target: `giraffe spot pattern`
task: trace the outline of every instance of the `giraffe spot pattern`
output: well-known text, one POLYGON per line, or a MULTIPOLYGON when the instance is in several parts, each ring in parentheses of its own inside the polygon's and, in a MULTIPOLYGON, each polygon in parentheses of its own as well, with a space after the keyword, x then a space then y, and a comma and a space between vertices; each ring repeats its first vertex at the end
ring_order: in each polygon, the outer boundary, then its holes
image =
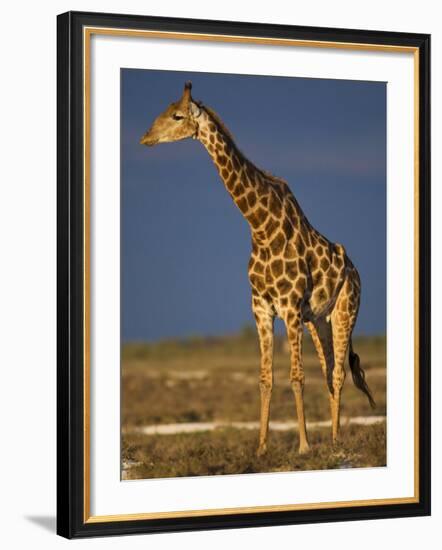
POLYGON ((255 266, 254 264, 254 269, 255 273, 259 274, 263 274, 264 272, 264 266, 260 261, 256 261, 255 266))
MULTIPOLYGON (((271 180, 258 170, 237 151, 232 141, 223 134, 222 129, 211 123, 207 126, 211 133, 201 129, 197 138, 206 142, 206 147, 218 168, 227 188, 236 203, 252 227, 253 256, 249 265, 249 278, 252 285, 262 298, 283 308, 283 316, 288 311, 296 312, 288 317, 288 323, 293 325, 293 338, 296 332, 295 325, 301 321, 300 306, 310 284, 310 302, 319 309, 336 293, 346 262, 345 250, 340 246, 330 243, 311 227, 285 182, 271 180)), ((357 276, 353 276, 351 283, 347 284, 351 296, 340 300, 336 313, 341 315, 340 322, 343 328, 348 321, 349 311, 359 306, 358 295, 360 284, 357 276)))
POLYGON ((250 208, 253 208, 255 205, 257 201, 256 193, 254 191, 250 191, 247 195, 247 200, 250 208))
POLYGON ((278 259, 276 260, 274 260, 271 265, 271 269, 274 276, 277 278, 283 273, 283 270, 284 266, 282 260, 278 259))
POLYGON ((284 278, 282 279, 277 281, 276 285, 279 291, 282 295, 287 294, 292 288, 292 283, 286 279, 284 278))
POLYGON ((321 259, 320 264, 321 269, 325 271, 329 268, 330 264, 329 260, 325 257, 321 259))
POLYGON ((294 229, 291 221, 287 218, 283 220, 282 226, 285 236, 288 241, 292 238, 294 234, 294 229))
POLYGON ((283 234, 282 233, 278 233, 275 238, 271 241, 270 246, 271 250, 273 254, 278 255, 282 252, 285 243, 285 239, 283 234))
POLYGON ((237 204, 240 209, 243 213, 246 213, 248 210, 248 206, 245 197, 243 197, 237 200, 237 204))

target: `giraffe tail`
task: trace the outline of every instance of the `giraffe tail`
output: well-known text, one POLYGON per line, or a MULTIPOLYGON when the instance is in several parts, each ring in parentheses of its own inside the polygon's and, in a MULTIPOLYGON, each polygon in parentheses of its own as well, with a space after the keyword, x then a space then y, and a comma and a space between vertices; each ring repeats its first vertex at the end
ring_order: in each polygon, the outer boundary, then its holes
POLYGON ((360 361, 359 357, 353 350, 352 341, 350 337, 349 358, 349 362, 352 375, 353 381, 356 387, 366 395, 369 401, 371 408, 374 409, 376 405, 369 388, 365 379, 365 373, 360 365, 360 361))

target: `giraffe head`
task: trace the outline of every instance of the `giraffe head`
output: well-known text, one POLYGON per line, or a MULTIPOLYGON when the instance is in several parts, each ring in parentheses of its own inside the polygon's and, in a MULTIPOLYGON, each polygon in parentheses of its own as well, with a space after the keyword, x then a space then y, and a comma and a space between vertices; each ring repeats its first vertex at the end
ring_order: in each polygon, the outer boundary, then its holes
POLYGON ((140 144, 144 145, 151 146, 161 143, 173 142, 191 137, 195 138, 198 130, 198 124, 196 120, 200 113, 200 107, 192 100, 191 93, 192 86, 190 82, 186 82, 182 96, 178 101, 169 105, 166 110, 155 119, 151 127, 141 138, 140 144))

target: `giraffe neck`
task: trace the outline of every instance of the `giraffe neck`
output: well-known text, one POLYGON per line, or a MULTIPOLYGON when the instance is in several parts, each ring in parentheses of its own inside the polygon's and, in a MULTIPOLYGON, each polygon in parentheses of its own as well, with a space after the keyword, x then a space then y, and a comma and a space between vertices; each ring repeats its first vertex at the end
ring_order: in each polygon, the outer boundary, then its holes
POLYGON ((270 188, 263 173, 254 166, 237 148, 230 133, 214 113, 206 107, 202 107, 198 120, 198 132, 196 137, 208 151, 227 190, 249 224, 253 233, 264 239, 272 208, 277 218, 281 214, 282 204, 280 198, 270 188))

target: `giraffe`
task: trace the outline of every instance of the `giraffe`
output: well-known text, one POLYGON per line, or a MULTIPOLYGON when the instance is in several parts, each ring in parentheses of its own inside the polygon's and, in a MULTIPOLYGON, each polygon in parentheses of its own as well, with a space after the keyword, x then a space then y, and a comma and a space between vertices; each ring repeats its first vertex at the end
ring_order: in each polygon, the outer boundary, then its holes
POLYGON ((190 138, 198 140, 207 150, 229 194, 250 226, 252 247, 248 270, 252 299, 252 307, 258 333, 261 356, 259 384, 261 404, 258 456, 266 454, 270 405, 273 382, 273 329, 275 316, 279 316, 285 323, 290 350, 290 382, 293 391, 299 431, 299 453, 304 454, 310 450, 307 434, 303 397, 305 378, 302 361, 302 342, 304 325, 310 333, 317 352, 328 390, 332 425, 332 443, 337 444, 339 435, 341 393, 346 375, 344 363, 348 352, 349 364, 355 386, 366 395, 373 409, 375 404, 365 379, 365 375, 352 345, 352 333, 359 310, 361 285, 359 274, 342 245, 330 242, 310 224, 286 182, 255 166, 238 149, 231 134, 219 117, 211 108, 192 98, 191 83, 187 82, 181 97, 155 119, 150 129, 141 137, 140 144, 148 146, 190 138))

